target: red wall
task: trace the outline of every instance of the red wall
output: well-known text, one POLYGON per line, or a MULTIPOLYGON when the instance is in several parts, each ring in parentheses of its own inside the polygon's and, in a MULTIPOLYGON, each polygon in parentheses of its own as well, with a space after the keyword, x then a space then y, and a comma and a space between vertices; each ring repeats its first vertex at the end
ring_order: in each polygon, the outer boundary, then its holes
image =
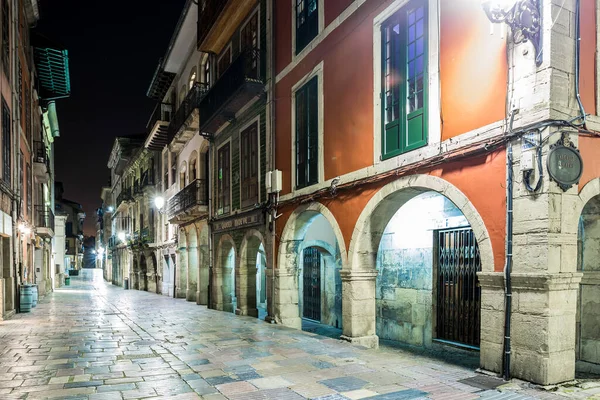
POLYGON ((578 145, 583 161, 583 173, 579 185, 579 191, 590 181, 595 178, 600 177, 600 138, 585 136, 579 136, 578 145))
MULTIPOLYGON (((424 170, 418 172, 440 177, 454 185, 469 199, 480 215, 483 220, 491 240, 494 256, 495 271, 503 271, 505 252, 506 200, 505 186, 506 182, 506 157, 504 149, 492 153, 477 157, 470 158, 467 162, 463 161, 450 163, 434 169, 424 170)), ((345 245, 348 251, 357 220, 370 199, 390 180, 386 180, 375 184, 360 186, 350 192, 340 192, 334 199, 326 198, 316 199, 326 206, 333 214, 340 228, 345 243, 339 245, 345 245)), ((276 229, 277 238, 281 238, 286 223, 296 206, 290 205, 282 207, 277 211, 283 214, 277 221, 276 229)), ((279 244, 277 241, 277 253, 279 244)))
POLYGON ((581 40, 580 44, 581 48, 580 69, 580 91, 581 97, 586 113, 597 114, 596 95, 596 41, 596 7, 595 0, 581 0, 580 28, 581 40))
POLYGON ((505 115, 505 101, 507 89, 507 67, 505 38, 501 38, 499 33, 490 36, 490 22, 483 11, 479 1, 467 0, 442 0, 441 7, 440 64, 442 124, 442 141, 503 119, 505 115))

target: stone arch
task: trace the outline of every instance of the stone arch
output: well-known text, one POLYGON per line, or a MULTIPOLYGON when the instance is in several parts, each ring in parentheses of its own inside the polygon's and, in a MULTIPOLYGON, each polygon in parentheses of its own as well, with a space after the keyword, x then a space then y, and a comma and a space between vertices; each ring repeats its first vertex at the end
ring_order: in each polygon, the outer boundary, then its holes
POLYGON ((238 313, 241 315, 248 315, 258 317, 258 313, 256 292, 257 286, 256 282, 257 268, 257 258, 261 244, 264 246, 265 241, 261 233, 255 229, 247 230, 240 247, 240 258, 239 267, 236 272, 236 293, 238 293, 238 313))
POLYGON ((211 298, 212 308, 223 311, 234 312, 236 307, 235 278, 235 266, 237 263, 237 254, 235 242, 230 235, 224 233, 220 238, 216 248, 216 264, 213 270, 213 280, 211 298))
POLYGON ((494 272, 494 255, 490 238, 482 218, 467 197, 452 184, 439 177, 428 175, 414 175, 400 178, 382 187, 369 201, 358 218, 349 247, 349 261, 342 273, 344 296, 344 311, 343 338, 369 347, 377 347, 379 342, 376 332, 376 318, 375 289, 377 257, 380 242, 387 225, 398 210, 410 200, 422 193, 431 191, 439 193, 451 201, 467 220, 472 228, 480 250, 480 258, 483 272, 494 272), (361 296, 350 295, 354 293, 361 293, 361 296), (352 323, 360 319, 360 324, 352 323))
POLYGON ((489 234, 481 217, 473 205, 463 193, 453 185, 441 178, 429 175, 414 175, 403 177, 382 187, 369 201, 358 218, 349 247, 349 261, 348 268, 357 271, 370 271, 375 269, 375 260, 380 238, 387 224, 396 211, 409 200, 422 193, 429 191, 433 191, 443 195, 455 204, 471 225, 478 243, 481 255, 482 271, 489 272, 494 272, 494 261, 492 245, 489 234))
POLYGON ((284 325, 300 329, 302 325, 299 308, 299 293, 298 268, 302 265, 301 251, 303 247, 303 240, 309 228, 310 224, 317 216, 322 215, 332 228, 339 249, 342 268, 346 268, 348 257, 344 238, 335 217, 325 205, 316 202, 298 206, 289 217, 283 230, 281 236, 277 261, 276 280, 276 290, 273 296, 273 310, 276 322, 284 325))
POLYGON ((207 224, 203 222, 198 239, 198 262, 199 266, 198 271, 197 297, 199 305, 208 305, 209 289, 209 265, 210 261, 209 256, 209 229, 207 224))
POLYGON ((187 249, 188 262, 187 277, 187 282, 186 299, 189 301, 197 302, 197 294, 198 272, 199 267, 198 246, 198 237, 195 225, 189 225, 187 249))
POLYGON ((596 351, 600 346, 600 334, 598 330, 598 321, 600 321, 600 312, 597 307, 600 296, 600 265, 597 261, 600 257, 600 178, 595 178, 584 186, 576 199, 576 204, 573 217, 568 227, 564 228, 570 232, 577 228, 577 256, 576 269, 581 275, 581 279, 577 293, 575 355, 577 376, 589 377, 600 375, 600 354, 596 351))
POLYGON ((177 261, 175 267, 175 277, 174 281, 175 289, 175 298, 186 298, 187 284, 187 271, 188 267, 187 250, 187 238, 185 229, 180 229, 178 233, 178 238, 177 261))

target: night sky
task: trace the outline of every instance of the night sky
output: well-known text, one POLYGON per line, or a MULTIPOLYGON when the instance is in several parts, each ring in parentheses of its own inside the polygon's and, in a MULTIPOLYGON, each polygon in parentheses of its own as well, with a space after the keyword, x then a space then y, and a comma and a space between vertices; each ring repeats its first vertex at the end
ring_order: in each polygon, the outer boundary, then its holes
POLYGON ((114 138, 118 136, 144 132, 155 103, 146 97, 146 92, 160 57, 164 55, 184 4, 186 0, 126 0, 107 2, 72 0, 39 0, 41 18, 36 30, 66 47, 69 51, 72 94, 70 98, 57 101, 59 123, 61 136, 55 141, 56 181, 64 182, 65 198, 81 203, 86 213, 85 235, 95 235, 95 211, 100 205, 100 189, 108 183, 109 171, 106 166, 114 138))

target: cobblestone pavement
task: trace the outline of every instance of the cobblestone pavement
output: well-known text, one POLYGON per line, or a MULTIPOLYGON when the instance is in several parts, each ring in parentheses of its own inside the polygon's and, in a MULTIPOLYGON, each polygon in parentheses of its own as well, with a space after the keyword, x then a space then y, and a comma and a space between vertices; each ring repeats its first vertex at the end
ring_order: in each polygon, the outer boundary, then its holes
POLYGON ((73 277, 71 286, 60 289, 49 295, 31 312, 0 323, 0 399, 24 398, 29 399, 133 399, 144 398, 201 399, 265 399, 288 400, 309 398, 327 400, 352 399, 502 399, 559 399, 563 397, 536 389, 523 383, 506 385, 498 391, 463 379, 489 379, 475 373, 469 368, 454 365, 405 350, 386 347, 376 350, 358 348, 339 340, 269 324, 251 317, 241 317, 159 295, 113 287, 102 282, 73 277))

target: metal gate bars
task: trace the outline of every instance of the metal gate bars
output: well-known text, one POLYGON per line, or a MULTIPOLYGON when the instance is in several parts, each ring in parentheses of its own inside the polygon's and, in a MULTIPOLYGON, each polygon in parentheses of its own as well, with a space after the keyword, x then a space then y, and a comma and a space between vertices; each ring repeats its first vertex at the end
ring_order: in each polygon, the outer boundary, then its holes
POLYGON ((480 340, 480 289, 476 273, 481 270, 481 263, 479 249, 472 229, 468 227, 436 231, 437 247, 437 265, 436 338, 479 348, 480 340))
POLYGON ((303 317, 320 322, 321 318, 321 255, 318 249, 314 247, 309 247, 304 250, 303 255, 303 317))

